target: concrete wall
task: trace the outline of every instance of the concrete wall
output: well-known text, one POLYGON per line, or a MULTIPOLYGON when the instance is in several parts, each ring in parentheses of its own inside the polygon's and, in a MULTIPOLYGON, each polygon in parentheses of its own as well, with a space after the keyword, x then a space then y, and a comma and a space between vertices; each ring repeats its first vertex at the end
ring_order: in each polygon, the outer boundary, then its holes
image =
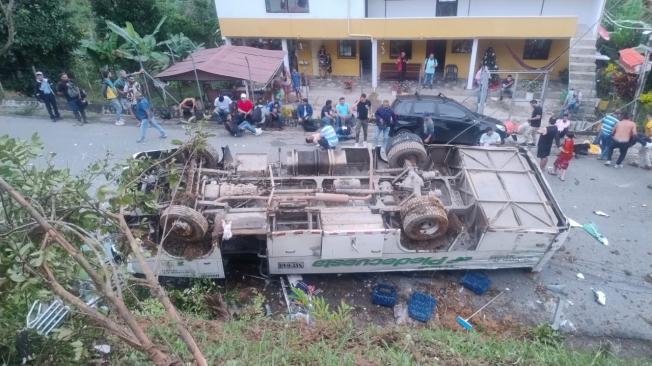
POLYGON ((311 53, 311 46, 314 44, 318 50, 323 44, 331 57, 333 75, 359 77, 359 62, 360 52, 359 44, 356 43, 356 58, 338 58, 337 53, 338 42, 335 40, 302 40, 303 48, 297 55, 298 60, 301 65, 300 70, 301 72, 305 72, 314 76, 318 75, 318 73, 314 73, 313 64, 318 63, 316 56, 311 53))

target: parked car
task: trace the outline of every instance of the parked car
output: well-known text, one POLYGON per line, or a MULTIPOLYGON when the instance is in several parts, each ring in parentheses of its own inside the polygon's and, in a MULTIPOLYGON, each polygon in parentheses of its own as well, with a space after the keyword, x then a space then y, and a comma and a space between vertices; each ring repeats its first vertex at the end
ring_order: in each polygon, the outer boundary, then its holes
POLYGON ((423 122, 426 116, 430 116, 433 120, 435 129, 432 143, 470 145, 477 145, 482 134, 486 128, 490 127, 504 139, 506 135, 503 123, 496 119, 473 112, 458 102, 440 94, 436 96, 416 95, 398 96, 391 107, 397 115, 397 123, 390 129, 390 136, 395 136, 403 132, 411 132, 423 138, 424 134, 423 122))

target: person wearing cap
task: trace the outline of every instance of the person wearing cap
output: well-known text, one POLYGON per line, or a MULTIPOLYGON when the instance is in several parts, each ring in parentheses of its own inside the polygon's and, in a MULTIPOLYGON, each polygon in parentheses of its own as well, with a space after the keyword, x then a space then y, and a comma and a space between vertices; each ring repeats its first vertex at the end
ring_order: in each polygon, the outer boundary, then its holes
POLYGON ((313 116, 313 110, 312 106, 308 102, 308 98, 303 98, 300 103, 297 107, 297 115, 298 123, 301 124, 305 131, 310 132, 315 132, 318 128, 318 124, 314 123, 312 118, 313 116))
POLYGON ((34 84, 35 96, 37 100, 44 103, 52 122, 56 122, 57 120, 61 118, 58 109, 56 98, 52 86, 47 78, 46 79, 41 71, 37 71, 35 75, 36 79, 34 84))
POLYGON ((150 124, 160 133, 160 138, 166 138, 167 136, 165 130, 157 123, 151 110, 150 102, 139 92, 135 92, 134 95, 137 101, 135 111, 136 116, 140 122, 140 136, 136 143, 142 143, 145 139, 146 133, 148 128, 150 124))
POLYGON ((246 94, 242 93, 239 100, 236 103, 237 110, 238 116, 238 121, 239 123, 243 121, 248 120, 251 116, 252 111, 254 107, 252 101, 248 99, 246 94))

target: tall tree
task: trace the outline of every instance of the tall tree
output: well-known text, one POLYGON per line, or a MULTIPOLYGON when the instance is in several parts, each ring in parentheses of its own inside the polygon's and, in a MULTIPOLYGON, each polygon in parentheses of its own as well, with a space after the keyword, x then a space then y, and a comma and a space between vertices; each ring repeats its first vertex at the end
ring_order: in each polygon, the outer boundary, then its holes
POLYGON ((7 29, 7 34, 6 39, 4 45, 0 49, 0 56, 6 53, 13 43, 15 38, 14 12, 15 8, 15 0, 10 0, 6 3, 0 0, 0 12, 3 16, 0 19, 7 29))
POLYGON ((140 0, 136 1, 130 0, 90 0, 93 12, 95 13, 96 29, 98 34, 104 34, 108 31, 106 21, 110 21, 117 24, 124 24, 127 22, 133 23, 138 30, 145 34, 152 33, 156 28, 159 21, 163 16, 156 5, 155 0, 140 0))
POLYGON ((157 0, 157 6, 160 10, 163 16, 167 16, 167 21, 160 30, 164 38, 170 38, 172 35, 182 33, 196 43, 203 43, 210 47, 214 46, 218 22, 213 0, 157 0))
MULTIPOLYGON (((71 20, 71 14, 65 9, 65 2, 57 0, 15 0, 15 9, 13 19, 15 27, 15 39, 13 44, 4 55, 0 55, 0 77, 9 87, 21 90, 29 90, 33 76, 31 71, 32 66, 42 70, 51 76, 65 70, 70 64, 73 52, 76 48, 80 37, 77 29, 71 20)), ((5 27, 0 27, 0 39, 4 39, 7 35, 5 27)))

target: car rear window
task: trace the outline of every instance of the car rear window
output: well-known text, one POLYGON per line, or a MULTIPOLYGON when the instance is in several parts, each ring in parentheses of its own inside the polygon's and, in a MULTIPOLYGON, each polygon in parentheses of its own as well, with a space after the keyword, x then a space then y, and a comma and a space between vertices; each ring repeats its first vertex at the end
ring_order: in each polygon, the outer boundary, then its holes
POLYGON ((394 113, 398 114, 399 115, 405 115, 410 114, 412 107, 413 102, 409 101, 402 101, 398 103, 394 109, 394 113))
POLYGON ((438 106, 439 111, 439 115, 442 117, 454 118, 458 119, 462 119, 466 117, 466 112, 461 109, 454 105, 455 104, 440 103, 438 106))
POLYGON ((419 102, 414 103, 413 112, 413 114, 417 114, 421 115, 428 114, 435 114, 435 103, 431 102, 423 101, 419 102))

